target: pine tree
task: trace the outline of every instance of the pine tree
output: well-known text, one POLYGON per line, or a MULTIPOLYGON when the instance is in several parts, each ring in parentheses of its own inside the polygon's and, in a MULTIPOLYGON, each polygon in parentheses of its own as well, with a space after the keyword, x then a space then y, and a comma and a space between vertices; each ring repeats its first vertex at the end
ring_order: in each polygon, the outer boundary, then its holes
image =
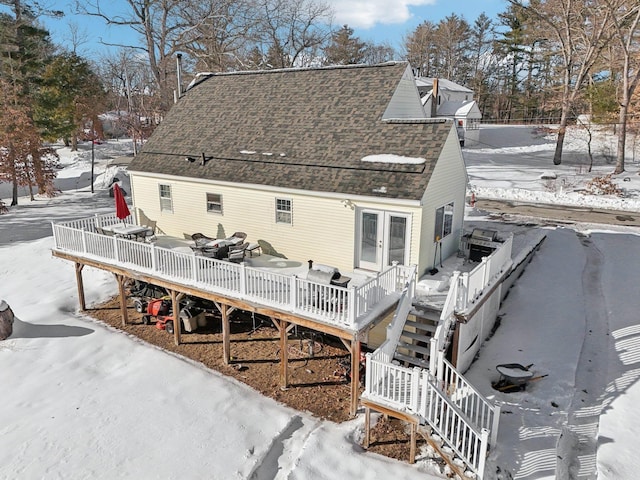
POLYGON ((42 130, 44 138, 53 141, 62 138, 68 145, 70 139, 73 151, 77 149, 77 138, 87 122, 97 123, 97 115, 100 111, 106 96, 98 77, 92 70, 88 62, 74 53, 64 53, 54 58, 43 72, 41 85, 34 113, 36 123, 42 130))
POLYGON ((359 64, 364 62, 367 49, 367 44, 354 35, 353 29, 348 27, 348 25, 344 25, 343 27, 332 35, 331 43, 324 49, 325 61, 323 62, 327 65, 340 65, 359 64))
POLYGON ((48 37, 48 32, 38 26, 32 5, 18 0, 2 2, 12 7, 14 16, 7 14, 0 15, 0 77, 2 81, 0 88, 0 103, 3 109, 0 124, 0 145, 4 147, 0 178, 13 182, 12 205, 16 205, 18 201, 17 193, 18 185, 28 185, 33 199, 32 184, 37 185, 40 194, 52 193, 52 179, 55 172, 47 163, 48 156, 43 152, 41 142, 32 120, 32 106, 33 96, 39 86, 40 74, 53 49, 48 37))

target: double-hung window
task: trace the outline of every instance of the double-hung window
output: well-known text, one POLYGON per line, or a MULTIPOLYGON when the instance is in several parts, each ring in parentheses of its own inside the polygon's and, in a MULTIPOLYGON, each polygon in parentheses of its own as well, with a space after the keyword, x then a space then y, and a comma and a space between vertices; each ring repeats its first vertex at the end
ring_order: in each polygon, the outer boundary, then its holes
POLYGON ((292 224, 292 199, 276 198, 276 202, 275 206, 276 210, 276 214, 275 218, 277 223, 292 224))
POLYGON ((218 194, 208 193, 206 194, 207 208, 207 212, 213 213, 217 213, 222 214, 222 195, 218 194))
POLYGON ((173 212, 172 201, 171 186, 167 184, 160 184, 159 187, 160 209, 162 211, 173 212))

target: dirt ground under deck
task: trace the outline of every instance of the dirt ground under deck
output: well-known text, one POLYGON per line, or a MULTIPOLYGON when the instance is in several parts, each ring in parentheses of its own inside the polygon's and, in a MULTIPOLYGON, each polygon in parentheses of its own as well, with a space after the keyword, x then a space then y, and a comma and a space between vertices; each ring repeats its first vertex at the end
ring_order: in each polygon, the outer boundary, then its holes
MULTIPOLYGON (((90 316, 151 344, 201 363, 205 366, 244 383, 261 393, 299 411, 308 412, 315 416, 339 423, 349 419, 350 395, 350 385, 342 364, 351 361, 348 352, 338 338, 316 333, 315 338, 310 330, 296 329, 291 331, 288 345, 289 361, 289 389, 280 389, 279 333, 270 320, 239 311, 234 312, 230 317, 232 363, 226 366, 223 361, 221 319, 219 315, 207 314, 207 326, 198 328, 194 333, 182 333, 181 345, 175 346, 173 335, 152 325, 144 325, 141 314, 130 305, 128 309, 129 320, 127 325, 123 327, 118 297, 85 312, 90 316)), ((369 451, 405 461, 409 458, 409 430, 404 424, 394 419, 381 418, 371 430, 371 442, 369 451)))

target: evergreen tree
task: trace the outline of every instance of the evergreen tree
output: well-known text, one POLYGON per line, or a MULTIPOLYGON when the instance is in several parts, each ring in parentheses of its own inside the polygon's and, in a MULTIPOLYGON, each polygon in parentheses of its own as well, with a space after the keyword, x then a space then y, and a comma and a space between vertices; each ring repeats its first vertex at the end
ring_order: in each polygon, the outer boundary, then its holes
POLYGON ((70 140, 73 150, 77 150, 77 136, 83 130, 85 123, 90 122, 94 125, 98 123, 97 115, 101 110, 106 95, 98 78, 87 61, 73 53, 64 53, 54 58, 43 72, 42 83, 34 115, 37 124, 42 130, 45 138, 52 141, 62 138, 68 146, 70 140))
POLYGON ((355 31, 347 25, 345 25, 332 35, 331 42, 324 50, 325 59, 324 63, 327 65, 338 65, 359 64, 364 62, 367 51, 367 44, 353 35, 355 31))
POLYGON ((51 194, 54 170, 50 167, 32 118, 32 107, 33 97, 39 86, 41 72, 53 50, 48 32, 38 26, 32 5, 16 0, 2 2, 12 7, 13 16, 6 14, 0 15, 0 77, 2 81, 0 92, 0 104, 3 108, 0 126, 0 136, 3 140, 0 144, 4 147, 0 178, 13 183, 12 206, 18 203, 17 191, 18 185, 28 185, 33 199, 32 184, 37 185, 40 194, 51 194))
POLYGON ((476 20, 471 29, 471 34, 469 42, 470 57, 472 66, 471 78, 468 86, 474 91, 478 105, 483 115, 491 93, 488 87, 488 80, 496 66, 495 56, 492 53, 492 47, 495 36, 493 23, 483 12, 476 20))
POLYGON ((53 46, 50 42, 48 32, 38 27, 35 19, 23 14, 17 19, 6 14, 0 14, 0 74, 7 78, 11 79, 11 84, 17 98, 28 98, 37 88, 40 74, 53 52, 53 46))
POLYGON ((524 10, 516 6, 511 5, 506 12, 499 14, 500 22, 506 28, 495 42, 495 51, 503 60, 504 67, 502 71, 504 100, 500 109, 499 118, 509 120, 519 117, 514 116, 514 112, 517 108, 519 93, 519 86, 521 78, 521 71, 523 68, 523 58, 526 53, 525 43, 526 41, 524 10))

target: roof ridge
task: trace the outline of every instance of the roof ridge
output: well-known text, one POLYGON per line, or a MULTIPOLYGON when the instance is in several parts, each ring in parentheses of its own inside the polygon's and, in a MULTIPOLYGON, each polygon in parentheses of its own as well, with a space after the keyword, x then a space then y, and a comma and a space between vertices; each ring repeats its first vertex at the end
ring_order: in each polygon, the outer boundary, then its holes
POLYGON ((196 74, 191 82, 187 87, 185 91, 206 80, 213 77, 252 75, 298 72, 317 71, 356 69, 373 68, 387 67, 399 65, 408 65, 409 61, 390 61, 376 64, 362 64, 334 65, 314 67, 291 67, 275 69, 247 70, 242 70, 227 72, 200 72, 196 74))

